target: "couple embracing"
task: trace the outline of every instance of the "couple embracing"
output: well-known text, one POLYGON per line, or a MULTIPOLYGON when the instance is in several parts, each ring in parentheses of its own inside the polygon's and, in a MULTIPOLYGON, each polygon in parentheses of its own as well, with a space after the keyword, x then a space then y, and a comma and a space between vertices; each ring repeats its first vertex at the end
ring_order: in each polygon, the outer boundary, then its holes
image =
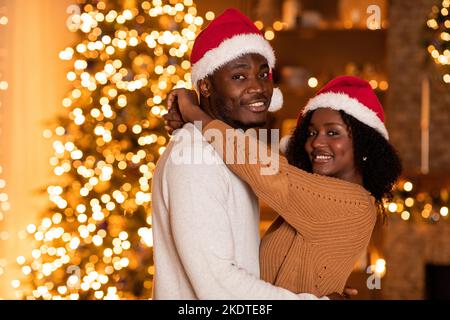
POLYGON ((318 92, 303 108, 294 131, 283 154, 260 142, 257 134, 245 134, 250 130, 266 125, 268 111, 275 110, 282 105, 281 91, 274 89, 272 75, 276 60, 273 50, 250 19, 235 9, 228 9, 214 20, 196 38, 191 56, 193 84, 199 93, 177 88, 168 95, 168 112, 164 118, 173 137, 159 161, 153 179, 153 209, 152 214, 155 264, 154 299, 301 300, 341 298, 354 292, 345 285, 355 263, 367 247, 377 218, 384 215, 383 198, 388 197, 401 171, 400 159, 391 144, 384 122, 383 108, 369 84, 361 79, 345 76, 334 79, 318 92), (279 214, 260 242, 258 200, 262 200, 279 214), (177 163, 171 155, 196 152, 206 156, 203 162, 177 163), (264 154, 277 163, 269 174, 261 172, 269 165, 264 154), (225 161, 230 154, 236 159, 240 157, 245 161, 225 161), (257 145, 259 150, 254 156, 249 145, 257 145))

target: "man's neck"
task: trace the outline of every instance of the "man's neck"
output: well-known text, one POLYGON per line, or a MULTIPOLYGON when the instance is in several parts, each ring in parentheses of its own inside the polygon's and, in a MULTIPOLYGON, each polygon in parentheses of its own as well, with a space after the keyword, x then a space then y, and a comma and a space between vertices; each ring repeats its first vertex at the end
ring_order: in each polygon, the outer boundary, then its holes
POLYGON ((201 101, 200 104, 200 108, 210 117, 216 120, 219 120, 236 129, 241 129, 245 131, 251 128, 258 129, 264 127, 264 123, 260 126, 249 126, 242 123, 241 122, 230 119, 222 115, 218 112, 214 112, 213 110, 214 109, 209 107, 209 104, 201 101))
POLYGON ((209 101, 201 100, 200 103, 200 108, 210 117, 215 120, 219 120, 229 125, 234 128, 239 128, 237 125, 225 117, 223 116, 213 108, 211 108, 208 102, 209 101))

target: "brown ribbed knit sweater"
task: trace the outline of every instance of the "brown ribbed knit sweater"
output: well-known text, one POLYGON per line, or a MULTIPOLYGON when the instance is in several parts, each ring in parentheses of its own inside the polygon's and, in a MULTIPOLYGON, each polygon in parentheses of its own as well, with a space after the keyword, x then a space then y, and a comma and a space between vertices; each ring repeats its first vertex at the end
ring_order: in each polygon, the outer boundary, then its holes
MULTIPOLYGON (((236 136, 244 136, 243 131, 235 130, 221 121, 215 120, 203 128, 204 135, 222 157, 226 149, 234 153, 234 160, 245 153, 245 161, 242 165, 237 161, 226 164, 230 169, 252 187, 256 195, 280 215, 271 226, 262 239, 260 253, 261 279, 297 293, 312 293, 319 297, 336 292, 342 293, 348 278, 357 260, 367 248, 376 220, 377 212, 374 198, 361 186, 338 179, 308 173, 288 164, 287 159, 281 156, 271 158, 279 160, 279 170, 272 175, 262 175, 261 170, 270 166, 259 161, 249 161, 249 148, 236 143, 236 136), (221 133, 227 143, 221 143, 220 139, 212 138, 210 129, 216 129, 215 134, 221 133)), ((259 144, 263 150, 262 154, 267 154, 267 145, 259 144)), ((255 142, 257 138, 246 135, 247 143, 251 140, 255 142)))

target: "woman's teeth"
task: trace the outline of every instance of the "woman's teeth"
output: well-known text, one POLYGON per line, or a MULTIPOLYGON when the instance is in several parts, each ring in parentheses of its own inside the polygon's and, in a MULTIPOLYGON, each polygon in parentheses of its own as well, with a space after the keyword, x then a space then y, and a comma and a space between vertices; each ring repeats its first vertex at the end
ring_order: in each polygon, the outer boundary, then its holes
POLYGON ((324 160, 329 160, 333 158, 330 156, 316 156, 315 159, 324 160))

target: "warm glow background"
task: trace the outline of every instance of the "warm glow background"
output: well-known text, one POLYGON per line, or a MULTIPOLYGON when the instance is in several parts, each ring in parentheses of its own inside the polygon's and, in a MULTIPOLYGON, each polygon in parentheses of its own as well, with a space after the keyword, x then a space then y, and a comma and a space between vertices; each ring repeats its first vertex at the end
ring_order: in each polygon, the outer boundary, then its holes
MULTIPOLYGON (((362 299, 423 299, 431 296, 425 289, 434 283, 427 278, 426 269, 429 264, 436 266, 445 265, 450 273, 450 228, 449 222, 450 192, 450 148, 448 142, 450 131, 449 50, 445 51, 438 45, 449 40, 450 19, 445 22, 445 32, 440 33, 444 23, 438 24, 437 15, 449 17, 450 0, 391 0, 301 0, 302 8, 293 9, 295 1, 281 0, 192 0, 205 20, 229 7, 235 7, 250 15, 277 52, 277 69, 274 78, 284 93, 285 107, 274 115, 272 127, 281 128, 283 136, 295 125, 299 110, 315 92, 335 75, 348 74, 359 76, 369 81, 385 107, 387 124, 393 144, 397 147, 403 159, 405 172, 393 201, 387 205, 390 217, 389 225, 375 230, 370 252, 362 257, 353 278, 362 299), (379 5, 381 12, 381 30, 367 29, 366 10, 369 5, 379 5), (368 263, 383 277, 383 291, 369 289, 366 285, 368 263), (295 22, 295 27, 286 23, 291 19, 295 22)), ((0 0, 0 19, 7 16, 8 24, 0 20, 0 149, 0 179, 6 180, 6 188, 0 188, 0 202, 4 197, 3 192, 7 193, 11 207, 4 220, 0 220, 0 298, 18 299, 10 281, 24 277, 16 260, 19 255, 28 256, 32 248, 31 238, 24 233, 28 224, 40 224, 41 212, 48 211, 51 202, 45 188, 52 184, 60 184, 61 178, 54 174, 49 159, 55 155, 51 139, 43 138, 43 131, 52 127, 59 112, 66 113, 69 107, 62 107, 61 102, 74 87, 74 82, 68 81, 67 72, 74 70, 73 62, 60 60, 59 55, 62 50, 86 39, 89 32, 76 34, 69 31, 67 24, 69 16, 74 13, 70 8, 78 0, 0 0), (7 90, 2 90, 2 80, 9 84, 7 90), (8 232, 8 239, 2 240, 4 231, 8 232), (2 269, 5 260, 8 264, 2 269)), ((261 234, 265 231, 277 214, 264 205, 261 212, 261 234)), ((145 220, 145 234, 139 234, 139 241, 146 249, 152 247, 150 220, 145 220)), ((158 117, 163 110, 157 106, 164 98, 158 96, 159 102, 144 103, 140 106, 153 106, 158 117)), ((122 0, 113 2, 119 8, 123 3, 132 6, 144 1, 122 0)), ((143 253, 136 249, 135 265, 147 265, 136 258, 143 253)), ((140 118, 136 116, 121 124, 130 126, 140 118)), ((144 190, 147 197, 147 190, 135 178, 136 190, 144 190)), ((150 62, 156 61, 154 50, 148 50, 150 62)), ((152 275, 153 261, 144 273, 152 275)), ((150 79, 155 86, 160 77, 155 75, 150 79)), ((91 133, 93 146, 100 140, 91 133)), ((136 66, 145 69, 145 60, 136 66)), ((85 137, 89 145, 91 137, 88 133, 85 137)), ((155 91, 171 90, 165 86, 155 91)), ((159 143, 162 151, 166 139, 159 143)), ((120 221, 115 224, 122 228, 120 221)))
POLYGON ((9 282, 21 274, 15 259, 20 252, 27 253, 31 247, 29 240, 21 240, 18 232, 25 229, 26 225, 36 222, 39 214, 48 204, 48 194, 38 192, 55 178, 48 161, 52 154, 51 143, 41 135, 48 122, 53 120, 60 107, 62 98, 69 88, 69 84, 65 79, 68 68, 68 64, 57 57, 61 49, 72 44, 75 38, 75 34, 70 33, 64 24, 69 15, 66 10, 73 1, 67 0, 0 0, 0 7, 9 20, 8 24, 0 30, 0 40, 3 51, 1 57, 0 72, 9 84, 9 89, 1 94, 2 106, 0 113, 2 127, 0 161, 4 169, 3 176, 7 184, 7 191, 10 198, 11 210, 7 213, 3 226, 9 233, 9 240, 0 242, 0 256, 8 261, 6 273, 0 276, 0 296, 4 298, 15 298, 9 282))

